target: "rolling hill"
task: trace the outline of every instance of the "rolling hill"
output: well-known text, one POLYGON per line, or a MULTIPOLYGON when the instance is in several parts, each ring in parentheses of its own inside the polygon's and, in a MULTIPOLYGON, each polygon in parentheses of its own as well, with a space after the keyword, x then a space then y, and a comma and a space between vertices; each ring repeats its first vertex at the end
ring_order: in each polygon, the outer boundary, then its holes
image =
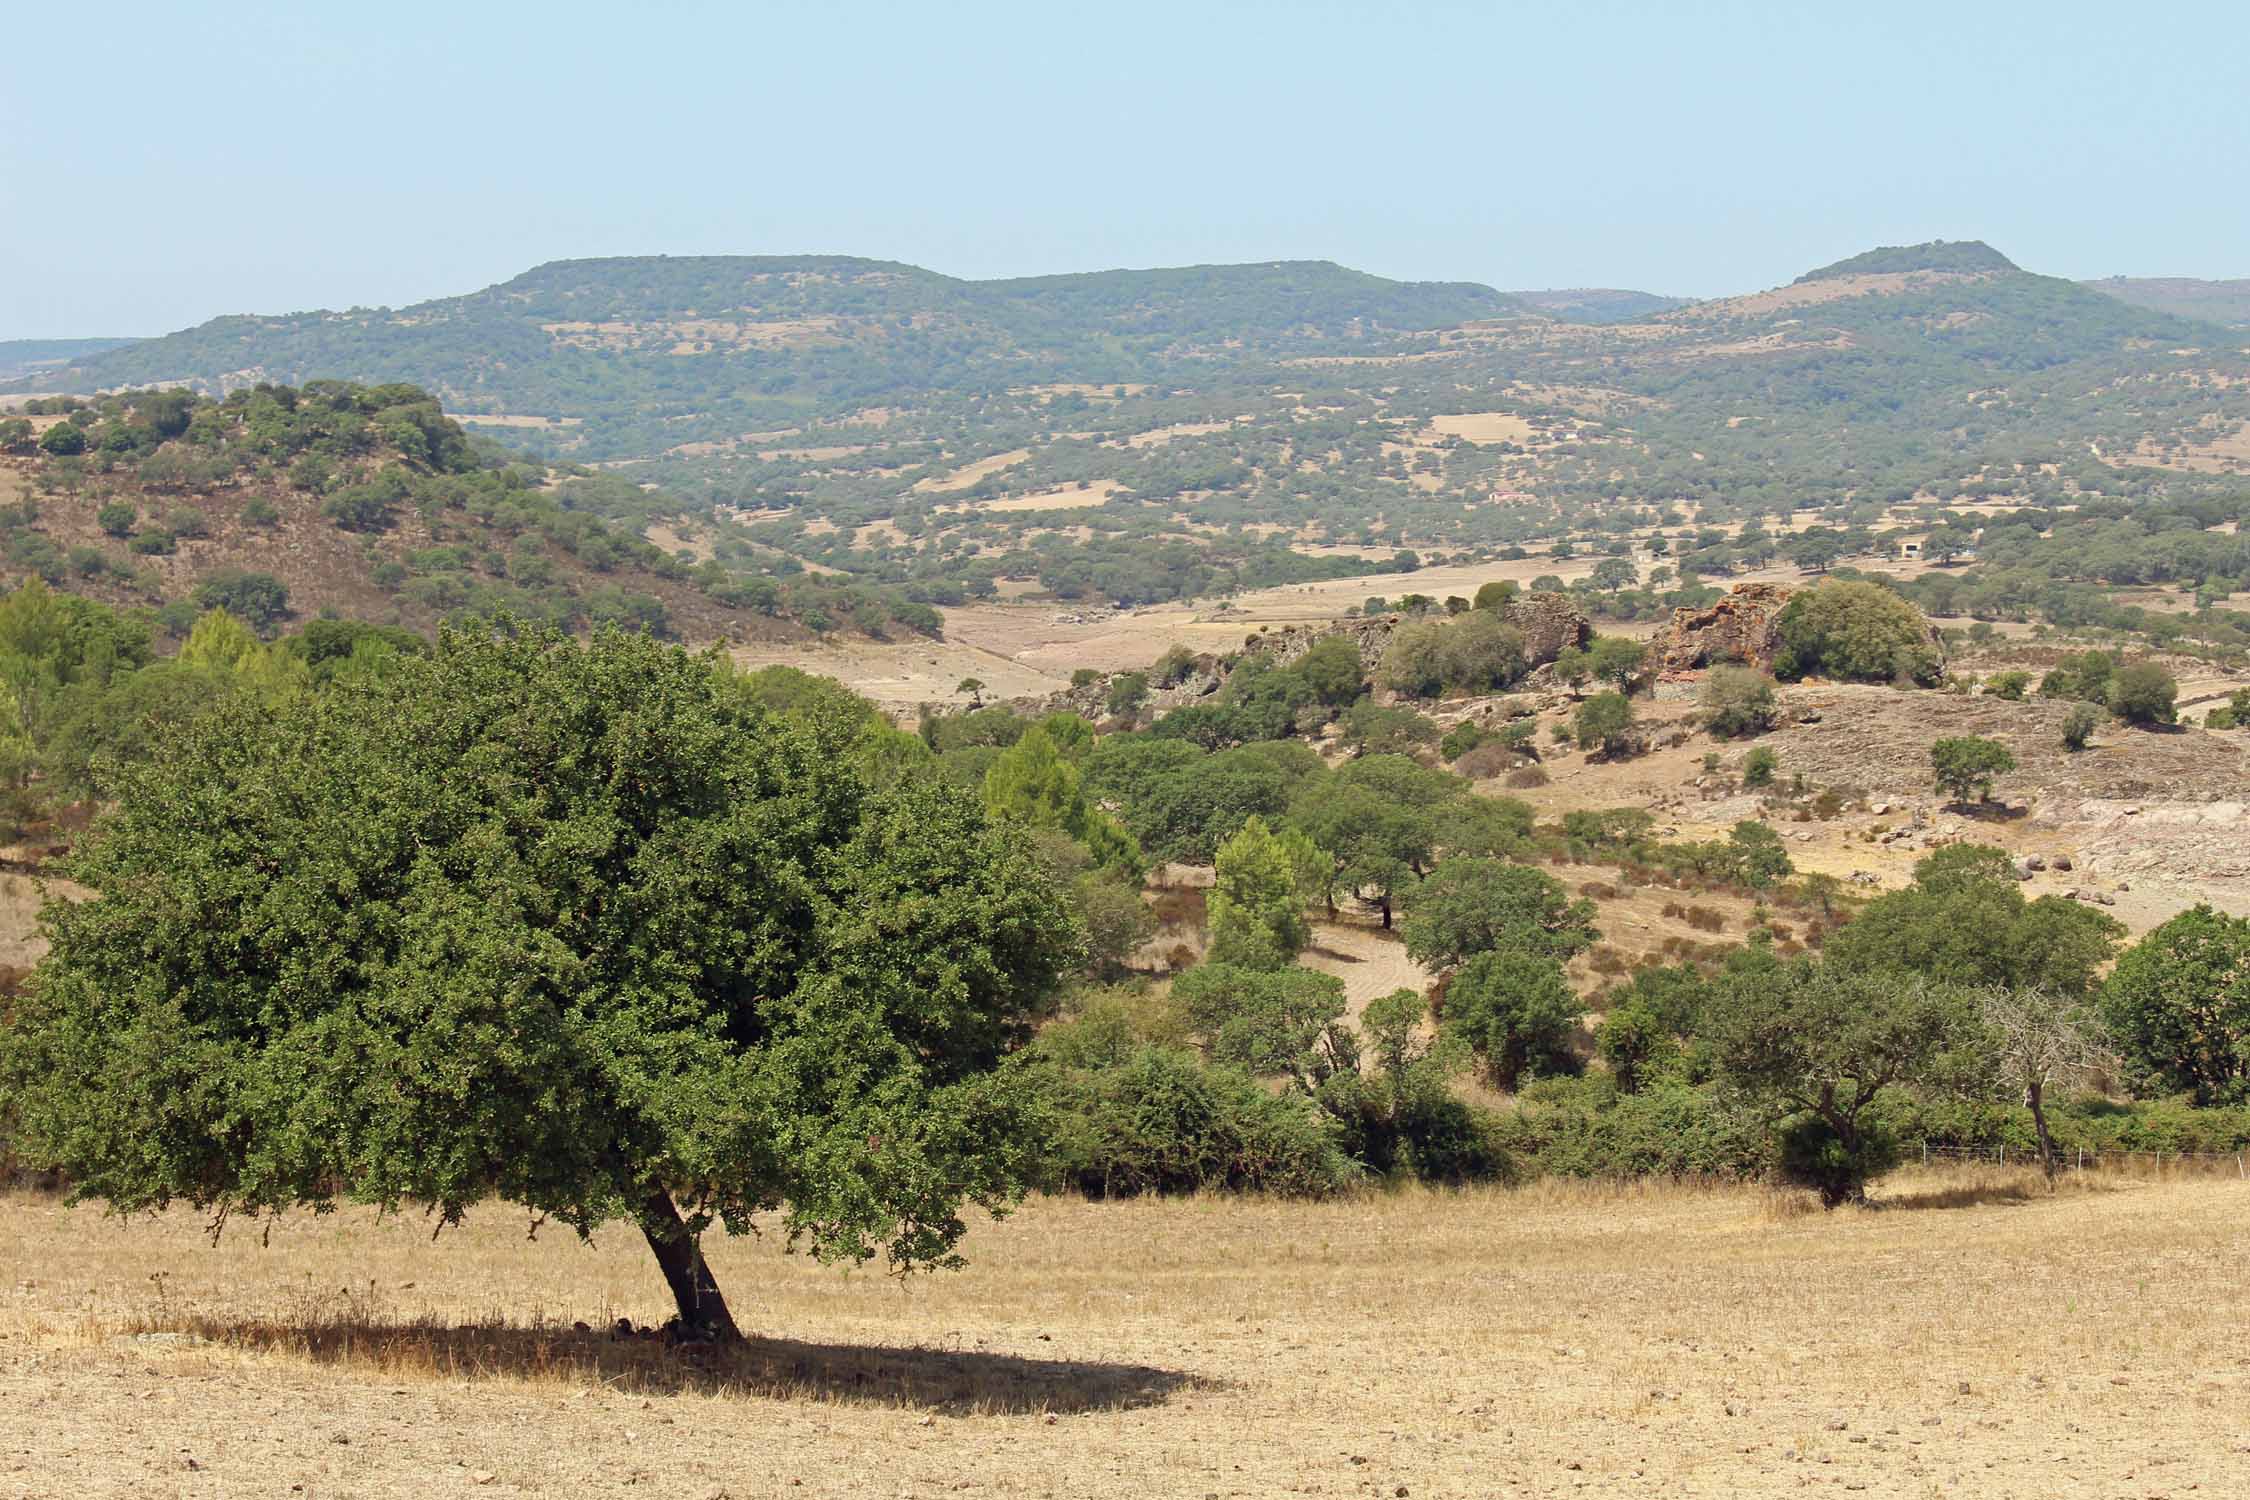
POLYGON ((668 513, 751 556, 833 570, 940 605, 1030 577, 1061 597, 1132 603, 1328 576, 1431 554, 1472 556, 1536 546, 1601 547, 1667 513, 1724 521, 1818 509, 1859 524, 1888 505, 1985 501, 2050 505, 2224 495, 2250 466, 2250 363, 2240 334, 2020 268, 1990 245, 1967 241, 1874 249, 1761 293, 1681 304, 1626 291, 1505 294, 1460 283, 1398 283, 1314 261, 967 282, 898 263, 835 257, 660 257, 554 262, 484 291, 400 310, 234 318, 85 358, 56 380, 86 389, 183 379, 213 390, 312 376, 410 380, 436 391, 465 426, 548 464, 590 465, 608 477, 600 513, 640 528, 668 513))
POLYGON ((73 365, 106 352, 132 344, 137 340, 117 338, 91 338, 56 340, 0 340, 0 383, 55 374, 70 369, 73 365))

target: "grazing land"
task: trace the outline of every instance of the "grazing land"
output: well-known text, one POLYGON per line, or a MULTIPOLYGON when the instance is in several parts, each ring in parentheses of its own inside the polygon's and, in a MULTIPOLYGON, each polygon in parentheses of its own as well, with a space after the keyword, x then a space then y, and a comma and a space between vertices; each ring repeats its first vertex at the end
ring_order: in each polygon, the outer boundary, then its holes
POLYGON ((970 1269, 902 1284, 783 1257, 774 1239, 718 1244, 713 1260, 739 1296, 752 1345, 732 1362, 702 1362, 571 1325, 655 1321, 667 1310, 636 1233, 605 1232, 589 1247, 495 1207, 434 1242, 419 1216, 380 1221, 362 1210, 283 1221, 268 1243, 238 1224, 213 1249, 187 1214, 123 1223, 30 1195, 0 1201, 0 1490, 84 1496, 608 1494, 762 1495, 1793 1495, 1805 1491, 2000 1496, 2240 1494, 2250 1480, 2250 1365, 2237 1334, 2250 1314, 2250 1222, 2237 1181, 2089 1179, 2050 1197, 2032 1178, 1974 1170, 1896 1175, 1873 1207, 1823 1215, 1754 1188, 1559 1186, 1382 1195, 1319 1206, 1203 1199, 1107 1204, 1044 1199, 969 1236, 970 1269))

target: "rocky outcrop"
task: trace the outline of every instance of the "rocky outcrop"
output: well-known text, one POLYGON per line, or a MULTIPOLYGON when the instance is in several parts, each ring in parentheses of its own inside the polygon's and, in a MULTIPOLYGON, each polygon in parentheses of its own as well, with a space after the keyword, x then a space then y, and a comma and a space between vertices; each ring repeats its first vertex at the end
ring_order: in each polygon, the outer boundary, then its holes
POLYGON ((1500 609, 1503 621, 1524 634, 1526 661, 1532 668, 1552 662, 1565 647, 1585 647, 1594 633, 1588 616, 1565 594, 1554 592, 1520 594, 1510 600, 1500 609))
POLYGON ((1778 619, 1784 606, 1797 591, 1785 585, 1765 583, 1742 584, 1706 608, 1679 608, 1651 641, 1650 660, 1658 675, 1696 672, 1721 663, 1739 662, 1770 671, 1779 647, 1778 619))

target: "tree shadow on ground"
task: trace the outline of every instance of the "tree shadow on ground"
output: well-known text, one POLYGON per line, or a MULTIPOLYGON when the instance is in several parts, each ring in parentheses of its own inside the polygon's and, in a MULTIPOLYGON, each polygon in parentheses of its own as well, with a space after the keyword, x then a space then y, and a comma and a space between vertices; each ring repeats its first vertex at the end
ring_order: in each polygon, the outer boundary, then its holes
POLYGON ((749 1337, 740 1347, 671 1346, 658 1339, 571 1328, 330 1321, 275 1323, 197 1320, 191 1334, 238 1349, 278 1353, 372 1373, 440 1378, 550 1381, 639 1394, 684 1394, 825 1400, 937 1410, 955 1416, 1133 1410, 1162 1404, 1177 1391, 1224 1389, 1226 1382, 1189 1373, 1133 1364, 1034 1358, 990 1352, 749 1337))
POLYGON ((2020 1205, 2041 1200, 2050 1195, 2044 1184, 2033 1181, 1975 1183, 1875 1198, 1869 1206, 1884 1212, 1958 1209, 1971 1207, 2020 1205))

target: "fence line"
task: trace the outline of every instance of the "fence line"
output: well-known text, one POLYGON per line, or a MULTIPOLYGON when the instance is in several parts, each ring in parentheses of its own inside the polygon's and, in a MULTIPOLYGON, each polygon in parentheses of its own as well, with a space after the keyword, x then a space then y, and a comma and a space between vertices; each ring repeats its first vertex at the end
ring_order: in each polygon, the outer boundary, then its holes
MULTIPOLYGON (((2161 1164, 2199 1162, 2232 1164, 2238 1177, 2250 1181, 2250 1151, 2159 1151, 2057 1147, 2057 1156, 2060 1167, 2081 1171, 2100 1168, 2107 1163, 2146 1160, 2161 1164)), ((1920 1149, 1925 1166, 1934 1159, 1978 1161, 1992 1160, 2002 1167, 2008 1164, 2010 1148, 2004 1145, 1992 1147, 1925 1146, 1920 1149)), ((2017 1162, 2031 1167, 2041 1163, 2041 1154, 2036 1147, 2014 1147, 2017 1162)))

